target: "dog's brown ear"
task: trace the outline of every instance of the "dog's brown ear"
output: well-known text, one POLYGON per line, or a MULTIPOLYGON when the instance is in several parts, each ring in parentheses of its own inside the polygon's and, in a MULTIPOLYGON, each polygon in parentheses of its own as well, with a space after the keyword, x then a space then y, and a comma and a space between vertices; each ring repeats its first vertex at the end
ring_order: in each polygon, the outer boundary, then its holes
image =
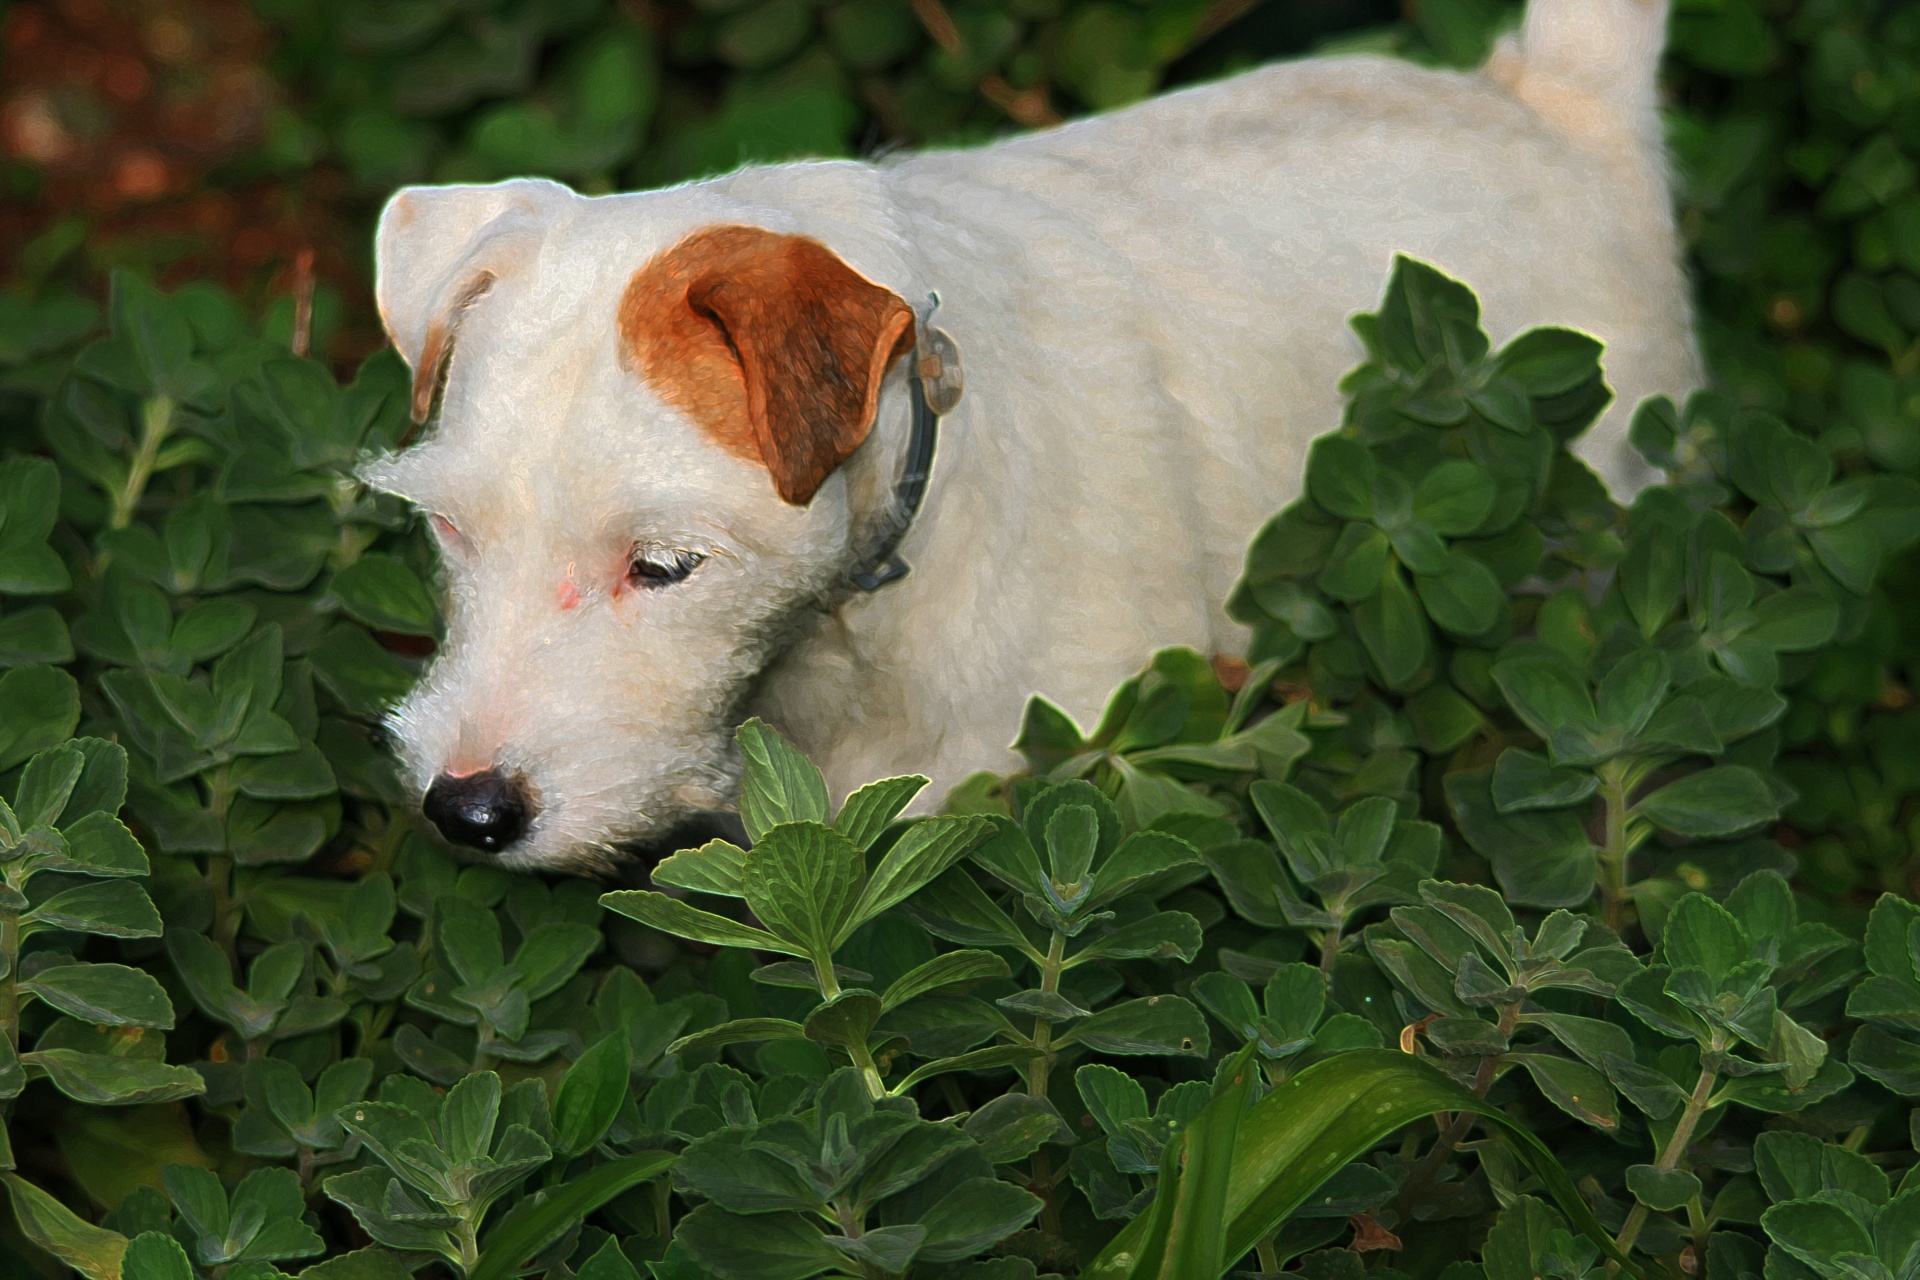
POLYGON ((744 226, 721 226, 695 232, 653 260, 631 279, 619 309, 619 325, 626 349, 649 384, 728 450, 765 465, 782 500, 799 506, 808 503, 825 479, 865 440, 873 425, 881 381, 895 359, 914 347, 913 313, 896 294, 864 278, 818 241, 744 226))

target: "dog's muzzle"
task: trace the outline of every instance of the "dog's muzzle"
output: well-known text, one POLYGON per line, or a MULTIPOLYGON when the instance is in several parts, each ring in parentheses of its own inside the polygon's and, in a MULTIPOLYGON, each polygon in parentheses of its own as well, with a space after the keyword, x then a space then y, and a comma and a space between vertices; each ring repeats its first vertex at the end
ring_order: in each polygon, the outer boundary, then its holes
POLYGON ((421 811, 449 841, 488 852, 497 852, 514 843, 525 831, 531 812, 522 782, 491 769, 459 777, 443 774, 435 778, 425 793, 421 811))

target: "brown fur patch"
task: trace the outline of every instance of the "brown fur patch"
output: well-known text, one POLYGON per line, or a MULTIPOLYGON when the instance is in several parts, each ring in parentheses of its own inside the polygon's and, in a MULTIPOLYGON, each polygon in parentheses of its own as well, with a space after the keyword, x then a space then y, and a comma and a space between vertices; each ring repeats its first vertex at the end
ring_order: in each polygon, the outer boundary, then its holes
POLYGON ((624 348, 647 383, 728 451, 766 466, 783 501, 806 505, 823 481, 865 440, 874 420, 881 381, 894 360, 914 346, 913 314, 899 296, 859 275, 817 240, 744 226, 716 226, 692 233, 631 276, 617 314, 624 348))

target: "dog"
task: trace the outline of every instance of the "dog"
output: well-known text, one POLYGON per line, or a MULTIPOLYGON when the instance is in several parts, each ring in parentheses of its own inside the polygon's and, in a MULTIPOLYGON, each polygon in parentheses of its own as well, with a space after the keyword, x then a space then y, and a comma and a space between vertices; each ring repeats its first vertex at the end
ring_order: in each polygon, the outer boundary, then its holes
POLYGON ((690 814, 728 807, 738 782, 729 731, 749 712, 765 716, 820 765, 836 798, 882 775, 925 773, 924 808, 972 771, 1015 767, 1008 743, 1031 693, 1090 723, 1112 687, 1165 645, 1243 654, 1245 635, 1223 612, 1249 536, 1299 491, 1309 442, 1341 424, 1340 376, 1362 357, 1346 320, 1375 305, 1395 252, 1427 261, 1476 288, 1496 342, 1534 324, 1569 324, 1602 338, 1616 401, 1577 450, 1621 498, 1651 480, 1624 441, 1630 408, 1646 394, 1684 395, 1701 382, 1654 98, 1665 0, 1538 0, 1480 73, 1446 73, 1370 56, 1294 61, 980 149, 755 167, 666 190, 588 198, 541 180, 400 190, 377 231, 377 298, 389 336, 412 370, 414 420, 431 420, 423 442, 368 463, 365 478, 426 512, 442 549, 448 634, 442 653, 392 718, 405 768, 442 833, 511 867, 590 871, 690 814))

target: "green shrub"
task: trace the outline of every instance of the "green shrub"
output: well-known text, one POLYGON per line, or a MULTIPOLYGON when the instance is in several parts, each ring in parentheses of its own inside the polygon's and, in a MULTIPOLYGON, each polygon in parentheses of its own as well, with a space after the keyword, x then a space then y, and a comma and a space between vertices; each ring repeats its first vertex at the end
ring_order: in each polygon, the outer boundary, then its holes
POLYGON ((1783 1274, 1902 1265, 1904 1205, 1885 1172, 1909 1164, 1902 1097, 1920 1095, 1914 907, 1885 898, 1867 926, 1789 888, 1793 859, 1766 834, 1794 794, 1777 776, 1780 730, 1812 653, 1873 625, 1882 562, 1920 534, 1920 492, 1718 395, 1641 407, 1634 442, 1675 477, 1622 512, 1564 448, 1608 403, 1594 341, 1543 329, 1491 350, 1465 287, 1403 261, 1363 336, 1345 427, 1313 448, 1304 495, 1256 538, 1231 608, 1253 628, 1252 668, 1232 691, 1201 654, 1162 652, 1088 730, 1036 699, 1019 733, 1028 771, 962 786, 941 818, 897 820, 922 779, 876 781, 833 813, 817 772, 764 726, 744 727, 746 850, 720 840, 662 861, 651 892, 461 867, 418 834, 378 741, 377 718, 408 685, 438 631, 428 555, 407 514, 350 479, 352 459, 404 431, 404 371, 383 353, 346 385, 254 334, 217 292, 116 282, 108 333, 52 372, 37 426, 47 457, 20 451, 1 470, 0 998, 15 1271, 56 1256, 89 1277, 572 1276, 1201 1276, 1235 1267, 1343 1277, 1384 1246, 1407 1277, 1472 1265, 1494 1280, 1587 1273, 1619 1247, 1641 1267, 1783 1274))

